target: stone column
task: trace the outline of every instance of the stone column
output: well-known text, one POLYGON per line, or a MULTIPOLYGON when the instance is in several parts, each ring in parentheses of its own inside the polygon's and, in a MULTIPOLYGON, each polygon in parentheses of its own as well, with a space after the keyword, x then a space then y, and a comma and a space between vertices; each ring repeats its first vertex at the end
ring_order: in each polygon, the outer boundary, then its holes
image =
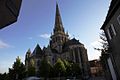
POLYGON ((74 49, 72 49, 73 53, 72 52, 73 56, 73 61, 76 62, 75 55, 74 49))
POLYGON ((79 50, 79 47, 78 50, 78 57, 80 65, 81 67, 81 58, 80 54, 81 54, 79 50))

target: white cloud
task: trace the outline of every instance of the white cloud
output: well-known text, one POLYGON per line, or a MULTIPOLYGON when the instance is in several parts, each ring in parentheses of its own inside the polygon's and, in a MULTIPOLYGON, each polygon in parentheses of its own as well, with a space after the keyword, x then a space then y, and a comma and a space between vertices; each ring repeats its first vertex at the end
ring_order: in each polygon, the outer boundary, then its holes
POLYGON ((92 42, 90 45, 93 47, 101 47, 101 43, 99 43, 103 41, 101 39, 97 39, 97 40, 92 42))
POLYGON ((101 52, 97 50, 96 50, 92 47, 88 46, 87 50, 88 52, 88 59, 90 60, 99 59, 99 58, 101 54, 101 52))
POLYGON ((46 34, 43 34, 39 35, 39 37, 47 39, 50 38, 50 34, 44 33, 46 34))
POLYGON ((93 50, 95 51, 91 51, 94 53, 89 53, 88 58, 89 60, 100 59, 101 53, 99 51, 93 50))
POLYGON ((99 43, 103 41, 102 40, 98 38, 99 39, 97 39, 90 43, 91 44, 87 46, 88 52, 89 61, 90 60, 99 59, 99 58, 101 54, 101 52, 97 50, 93 49, 96 48, 101 48, 101 43, 99 43))
POLYGON ((68 34, 70 39, 74 38, 79 39, 81 37, 79 35, 69 34, 71 33, 68 34))
POLYGON ((12 47, 10 45, 6 43, 1 40, 0 41, 0 48, 7 48, 12 47))
POLYGON ((92 42, 90 45, 86 46, 87 50, 88 58, 90 60, 99 59, 99 58, 101 54, 101 52, 97 50, 93 49, 95 48, 99 48, 95 46, 96 45, 98 45, 96 40, 96 42, 95 42, 94 41, 92 45, 92 42), (95 43, 95 45, 93 47, 94 42, 95 43))
POLYGON ((97 41, 95 41, 91 43, 91 46, 94 47, 99 46, 100 43, 97 41))
POLYGON ((68 34, 70 39, 74 37, 69 33, 70 34, 68 34))
POLYGON ((28 37, 29 40, 30 38, 30 40, 34 38, 30 37, 28 37))

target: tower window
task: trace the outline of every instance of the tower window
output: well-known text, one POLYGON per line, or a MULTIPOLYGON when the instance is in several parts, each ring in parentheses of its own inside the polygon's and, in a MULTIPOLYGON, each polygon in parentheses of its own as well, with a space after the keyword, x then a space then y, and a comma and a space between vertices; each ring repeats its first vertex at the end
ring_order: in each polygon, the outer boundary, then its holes
POLYGON ((64 40, 64 38, 62 37, 63 42, 64 40))
POLYGON ((40 66, 40 60, 37 61, 37 66, 40 66))
POLYGON ((60 37, 58 37, 58 42, 60 39, 60 37))
POLYGON ((55 43, 57 41, 57 37, 55 37, 55 43))
POLYGON ((52 40, 53 44, 55 42, 55 38, 53 38, 52 40))
POLYGON ((79 63, 79 59, 78 52, 78 48, 75 48, 75 58, 77 63, 79 63))

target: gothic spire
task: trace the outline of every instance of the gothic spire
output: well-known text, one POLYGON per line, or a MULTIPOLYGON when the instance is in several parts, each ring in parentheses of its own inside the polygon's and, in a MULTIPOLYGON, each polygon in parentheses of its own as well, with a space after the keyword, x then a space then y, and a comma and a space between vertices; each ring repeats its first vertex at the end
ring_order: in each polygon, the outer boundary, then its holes
POLYGON ((60 54, 62 50, 62 46, 68 39, 68 34, 65 33, 64 28, 62 22, 62 20, 60 14, 58 3, 56 1, 56 9, 55 22, 53 34, 51 34, 50 46, 51 48, 57 50, 60 54))
POLYGON ((64 30, 61 17, 60 15, 59 6, 58 8, 58 3, 56 1, 56 11, 55 22, 54 33, 58 32, 61 31, 59 32, 64 32, 64 30))

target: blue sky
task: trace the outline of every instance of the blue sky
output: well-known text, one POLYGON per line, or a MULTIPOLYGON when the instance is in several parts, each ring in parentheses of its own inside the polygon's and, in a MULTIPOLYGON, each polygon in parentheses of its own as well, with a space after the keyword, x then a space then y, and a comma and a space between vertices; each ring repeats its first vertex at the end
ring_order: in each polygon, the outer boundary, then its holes
MULTIPOLYGON (((24 60, 25 54, 29 47, 30 48, 32 52, 38 42, 38 44, 42 47, 45 46, 47 46, 49 42, 49 36, 53 30, 55 18, 56 1, 54 0, 23 0, 19 16, 17 22, 5 28, 0 30, 0 73, 2 73, 8 71, 8 68, 11 67, 17 56, 20 56, 23 62, 24 62, 24 60)), ((59 7, 62 20, 65 30, 68 31, 71 36, 69 37, 71 38, 75 37, 77 39, 82 43, 84 44, 87 49, 88 56, 89 60, 96 59, 98 59, 100 54, 100 52, 94 50, 93 47, 98 46, 99 46, 99 38, 100 28, 102 25, 104 21, 107 14, 108 8, 109 10, 109 5, 111 0, 58 0, 59 7)))

